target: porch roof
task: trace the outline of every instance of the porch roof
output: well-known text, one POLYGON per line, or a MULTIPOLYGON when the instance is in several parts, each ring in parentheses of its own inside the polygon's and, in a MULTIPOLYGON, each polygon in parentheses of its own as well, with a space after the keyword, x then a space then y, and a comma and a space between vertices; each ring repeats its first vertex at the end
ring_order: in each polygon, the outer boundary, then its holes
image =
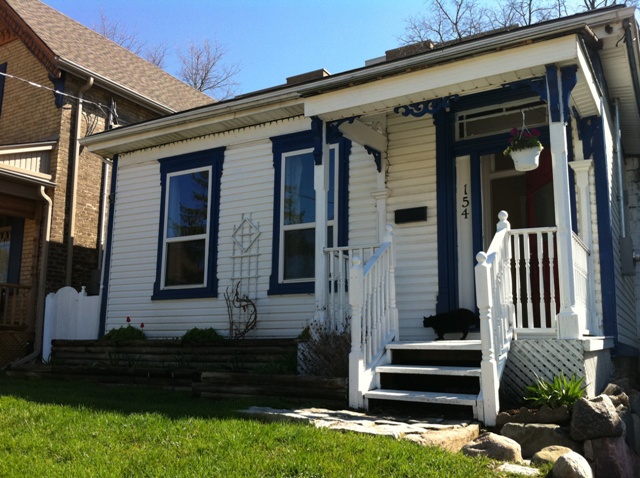
MULTIPOLYGON (((554 63, 560 65, 578 64, 578 84, 572 92, 572 103, 583 117, 601 113, 599 97, 601 93, 596 88, 594 68, 582 44, 586 42, 608 49, 601 56, 606 79, 612 96, 621 98, 623 139, 627 153, 640 152, 640 140, 635 133, 640 122, 632 69, 625 48, 617 48, 616 41, 624 34, 622 26, 626 20, 637 33, 633 8, 614 7, 480 37, 408 57, 369 66, 298 85, 278 87, 139 124, 100 133, 80 141, 91 150, 107 157, 168 143, 260 124, 296 116, 319 116, 326 120, 387 111, 395 107, 452 95, 483 91, 516 80, 544 76, 546 64, 554 63), (597 35, 601 32, 606 37, 603 41, 597 35)), ((634 41, 633 51, 636 62, 640 55, 634 41)))

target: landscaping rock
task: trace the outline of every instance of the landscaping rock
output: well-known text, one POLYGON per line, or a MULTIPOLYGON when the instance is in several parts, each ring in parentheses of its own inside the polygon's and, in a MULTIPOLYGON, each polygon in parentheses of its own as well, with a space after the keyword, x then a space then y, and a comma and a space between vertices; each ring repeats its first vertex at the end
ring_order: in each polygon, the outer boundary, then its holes
POLYGON ((536 453, 546 447, 555 445, 569 448, 575 452, 582 453, 582 445, 572 439, 567 429, 555 424, 527 424, 507 423, 502 429, 501 434, 514 440, 520 444, 523 457, 527 458, 531 457, 536 453))
POLYGON ((475 456, 482 455, 496 460, 516 462, 522 462, 521 446, 515 441, 507 437, 488 432, 481 435, 475 440, 462 447, 463 454, 470 456, 475 456))
MULTIPOLYGON (((570 452, 558 458, 552 469, 552 474, 554 478, 593 478, 593 473, 586 459, 576 452, 570 452)), ((612 475, 602 475, 605 476, 614 476, 612 475)))
POLYGON ((428 432, 407 434, 402 436, 403 439, 417 443, 423 446, 435 446, 446 450, 455 453, 459 452, 465 445, 479 436, 479 424, 471 424, 464 427, 454 427, 438 430, 429 430, 428 432))
POLYGON ((592 461, 594 468, 595 476, 600 477, 633 478, 638 476, 638 470, 640 470, 640 459, 627 445, 623 437, 619 436, 617 437, 608 437, 591 440, 591 449, 592 461))
POLYGON ((568 408, 564 405, 554 409, 544 405, 539 409, 530 409, 523 407, 519 409, 516 413, 510 412, 502 412, 498 414, 496 421, 496 427, 499 431, 506 423, 533 423, 568 424, 570 420, 570 414, 568 408))
POLYGON ((640 415, 640 392, 634 389, 633 389, 628 393, 629 399, 629 406, 633 413, 640 415))
POLYGON ((502 472, 500 473, 514 474, 522 476, 539 476, 540 473, 538 469, 526 466, 509 463, 504 463, 498 467, 497 466, 497 471, 502 472))
POLYGON ((590 400, 582 398, 575 403, 572 416, 570 432, 573 439, 579 441, 583 441, 594 438, 622 436, 625 427, 608 395, 600 395, 590 400))
POLYGON ((539 451, 535 453, 531 459, 531 463, 535 465, 542 465, 548 463, 555 463, 559 457, 573 451, 572 449, 567 447, 554 445, 546 447, 539 451))

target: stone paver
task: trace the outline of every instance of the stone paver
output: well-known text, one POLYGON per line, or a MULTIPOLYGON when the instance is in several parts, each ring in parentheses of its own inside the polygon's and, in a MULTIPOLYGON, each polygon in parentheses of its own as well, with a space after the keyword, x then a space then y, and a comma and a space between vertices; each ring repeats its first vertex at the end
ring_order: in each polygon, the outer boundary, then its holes
POLYGON ((437 418, 417 420, 410 419, 400 420, 374 416, 359 412, 347 410, 338 411, 316 408, 297 409, 293 410, 258 407, 251 407, 241 412, 264 420, 285 421, 305 421, 311 423, 318 428, 325 428, 336 430, 378 435, 390 436, 399 439, 406 439, 427 446, 437 446, 454 452, 459 450, 463 445, 476 438, 479 433, 479 424, 458 420, 448 420, 437 418))

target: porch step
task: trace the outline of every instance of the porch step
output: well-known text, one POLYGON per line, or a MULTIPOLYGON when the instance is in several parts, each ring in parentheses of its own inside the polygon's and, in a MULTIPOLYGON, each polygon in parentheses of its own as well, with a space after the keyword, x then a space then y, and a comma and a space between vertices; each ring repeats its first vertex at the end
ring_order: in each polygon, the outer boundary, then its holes
POLYGON ((459 405, 476 407, 478 400, 478 396, 471 394, 460 394, 440 392, 424 392, 400 390, 379 389, 370 391, 365 393, 365 398, 370 399, 387 400, 409 402, 427 403, 443 405, 459 405))
POLYGON ((375 371, 378 373, 413 374, 420 375, 431 375, 454 376, 480 377, 481 372, 479 367, 436 366, 415 365, 387 365, 375 367, 375 371))
POLYGON ((442 340, 440 341, 416 342, 391 342, 386 346, 387 350, 476 350, 480 351, 482 349, 480 340, 442 340))

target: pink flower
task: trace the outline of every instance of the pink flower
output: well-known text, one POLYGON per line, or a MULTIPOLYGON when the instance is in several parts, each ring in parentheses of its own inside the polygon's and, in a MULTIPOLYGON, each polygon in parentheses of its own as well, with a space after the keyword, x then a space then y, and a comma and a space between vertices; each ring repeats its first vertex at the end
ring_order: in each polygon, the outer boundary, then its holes
POLYGON ((514 127, 510 132, 511 135, 516 136, 518 134, 518 130, 514 127))
POLYGON ((540 131, 534 128, 531 130, 531 134, 537 137, 539 137, 541 133, 540 132, 540 131))
POLYGON ((144 328, 144 323, 141 323, 140 327, 143 328, 144 328))
POLYGON ((127 315, 126 322, 129 323, 131 322, 131 318, 128 316, 127 315))

